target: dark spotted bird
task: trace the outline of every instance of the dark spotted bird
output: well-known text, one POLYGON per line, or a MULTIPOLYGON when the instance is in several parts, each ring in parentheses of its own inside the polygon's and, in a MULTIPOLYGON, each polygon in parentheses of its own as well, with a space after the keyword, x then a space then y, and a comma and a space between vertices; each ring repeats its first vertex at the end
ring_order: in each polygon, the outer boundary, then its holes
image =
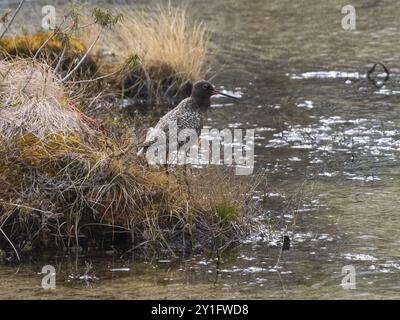
POLYGON ((239 100, 238 98, 229 95, 216 90, 211 83, 204 80, 198 80, 193 86, 191 96, 183 100, 177 106, 162 117, 152 131, 148 135, 137 155, 140 156, 144 155, 149 147, 154 144, 157 140, 160 130, 164 132, 168 136, 168 132, 172 125, 176 126, 177 133, 184 129, 193 129, 197 133, 197 137, 199 137, 203 126, 203 114, 210 108, 211 102, 211 96, 218 94, 239 100))

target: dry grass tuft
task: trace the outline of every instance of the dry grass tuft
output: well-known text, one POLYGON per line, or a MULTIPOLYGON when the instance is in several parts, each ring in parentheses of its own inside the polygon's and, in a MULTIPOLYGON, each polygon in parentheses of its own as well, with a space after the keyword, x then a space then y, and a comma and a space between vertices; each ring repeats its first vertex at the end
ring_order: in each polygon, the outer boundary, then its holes
MULTIPOLYGON (((113 53, 120 65, 126 65, 125 69, 120 77, 119 81, 124 90, 128 95, 141 98, 145 97, 158 102, 163 99, 177 95, 187 95, 190 91, 190 84, 204 75, 204 63, 209 35, 206 26, 202 23, 194 23, 189 21, 186 11, 181 8, 175 8, 170 5, 165 6, 159 5, 156 10, 143 10, 135 9, 130 6, 119 7, 119 11, 124 17, 122 22, 114 30, 104 33, 99 42, 99 48, 113 53)), ((94 34, 98 31, 93 29, 94 34)), ((92 37, 84 37, 88 39, 92 37)))
POLYGON ((13 61, 0 61, 0 72, 1 76, 0 89, 0 135, 9 140, 13 139, 24 133, 30 133, 43 139, 47 134, 62 133, 66 134, 73 133, 80 136, 86 135, 92 132, 88 125, 83 121, 78 113, 70 108, 71 101, 66 95, 65 89, 59 82, 57 77, 48 65, 27 60, 14 59, 13 61))

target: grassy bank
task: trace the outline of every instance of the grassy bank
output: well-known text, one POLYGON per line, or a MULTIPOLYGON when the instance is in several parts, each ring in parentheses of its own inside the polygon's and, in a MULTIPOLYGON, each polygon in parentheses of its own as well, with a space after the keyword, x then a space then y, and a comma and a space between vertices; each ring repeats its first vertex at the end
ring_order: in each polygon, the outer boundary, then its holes
MULTIPOLYGON (((0 43, 3 54, 0 67, 0 248, 18 259, 23 253, 46 249, 68 250, 79 247, 96 247, 102 249, 113 247, 174 255, 180 252, 189 253, 207 249, 220 251, 238 242, 259 227, 254 220, 252 196, 258 181, 236 181, 236 177, 226 169, 212 167, 188 170, 178 167, 166 172, 163 168, 150 167, 136 156, 137 147, 146 131, 148 120, 138 113, 128 120, 120 113, 120 120, 96 119, 94 110, 108 104, 110 113, 118 113, 113 105, 121 94, 117 80, 128 76, 121 66, 133 66, 129 71, 146 90, 149 100, 173 92, 176 97, 183 83, 188 84, 199 76, 204 57, 205 29, 200 24, 188 33, 185 12, 167 7, 154 14, 136 12, 138 20, 129 20, 127 27, 120 29, 112 40, 117 52, 122 53, 113 66, 118 72, 98 74, 103 67, 94 46, 109 33, 104 31, 120 22, 120 15, 94 9, 92 26, 99 28, 94 39, 87 43, 79 42, 65 31, 2 39, 0 43), (123 35, 134 36, 128 31, 131 27, 137 38, 125 52, 117 48, 123 35), (192 47, 199 47, 199 53, 188 58, 184 53, 192 47), (128 54, 133 52, 140 57, 136 62, 127 64, 128 54), (135 46, 146 38, 148 42, 142 52, 135 46), (146 84, 139 74, 150 77, 146 84), (167 90, 162 79, 170 79, 167 90), (177 86, 174 90, 168 89, 173 84, 177 86), (197 40, 191 39, 192 31, 197 40), (69 37, 67 41, 60 41, 64 37, 69 37)), ((135 88, 137 98, 142 89, 135 88)))
MULTIPOLYGON (((131 6, 126 5, 117 7, 116 14, 123 14, 123 19, 116 28, 104 32, 99 39, 97 47, 97 54, 107 54, 112 56, 117 66, 128 65, 114 79, 116 85, 124 95, 138 99, 144 99, 153 103, 164 103, 171 100, 176 102, 190 94, 192 83, 205 75, 204 65, 209 37, 209 32, 204 24, 189 19, 185 10, 181 8, 175 8, 170 5, 164 6, 160 5, 155 9, 136 9, 131 6)), ((92 36, 80 38, 88 46, 90 41, 99 31, 100 25, 94 25, 87 29, 92 36)))

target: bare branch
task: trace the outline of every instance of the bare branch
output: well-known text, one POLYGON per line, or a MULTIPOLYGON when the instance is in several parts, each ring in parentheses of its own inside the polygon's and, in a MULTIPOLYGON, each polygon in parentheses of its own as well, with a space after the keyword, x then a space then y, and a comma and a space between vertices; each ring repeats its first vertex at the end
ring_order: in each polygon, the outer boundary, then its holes
POLYGON ((7 25, 3 31, 0 36, 0 39, 2 39, 5 34, 6 33, 13 22, 16 16, 20 10, 25 1, 26 0, 21 0, 17 8, 7 25))

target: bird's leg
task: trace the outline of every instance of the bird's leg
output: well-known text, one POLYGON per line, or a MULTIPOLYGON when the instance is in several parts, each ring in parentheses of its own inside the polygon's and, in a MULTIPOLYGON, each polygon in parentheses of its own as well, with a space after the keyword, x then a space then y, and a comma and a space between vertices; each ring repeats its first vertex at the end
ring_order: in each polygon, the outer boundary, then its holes
POLYGON ((167 163, 163 165, 163 167, 167 176, 168 175, 170 174, 169 169, 168 161, 167 163))
POLYGON ((191 194, 191 190, 189 180, 187 174, 187 165, 186 163, 182 166, 184 166, 183 170, 184 178, 185 183, 189 193, 190 196, 191 194))
POLYGON ((186 155, 184 158, 183 171, 184 179, 188 192, 188 193, 190 197, 192 193, 191 192, 191 188, 188 177, 187 172, 187 168, 186 155))
MULTIPOLYGON (((169 152, 167 152, 166 157, 166 161, 164 165, 163 166, 165 170, 167 175, 170 175, 172 173, 173 175, 173 172, 170 172, 169 168, 170 168, 169 164, 170 166, 169 152)), ((173 161, 172 162, 173 164, 173 161)))

